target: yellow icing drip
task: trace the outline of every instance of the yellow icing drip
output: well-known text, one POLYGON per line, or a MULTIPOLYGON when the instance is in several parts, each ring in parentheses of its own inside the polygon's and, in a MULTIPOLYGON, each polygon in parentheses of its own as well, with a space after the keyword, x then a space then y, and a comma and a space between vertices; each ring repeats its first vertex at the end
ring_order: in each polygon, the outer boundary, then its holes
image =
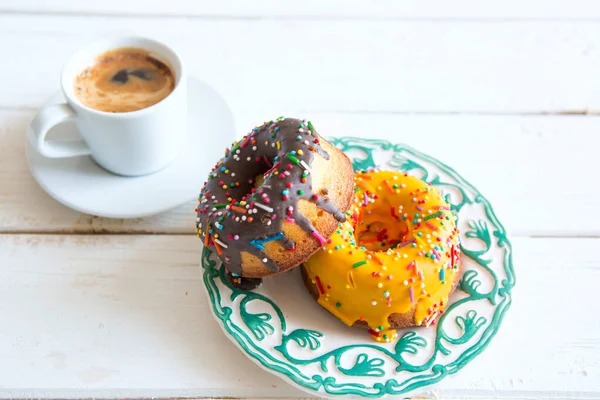
POLYGON ((348 326, 358 321, 366 321, 374 338, 380 341, 391 341, 395 336, 395 331, 390 329, 388 318, 392 313, 405 313, 413 309, 415 325, 431 325, 444 311, 460 262, 460 253, 456 218, 451 212, 449 206, 437 190, 417 178, 391 171, 374 171, 355 174, 356 193, 348 221, 341 224, 325 246, 305 263, 307 275, 319 290, 319 303, 348 326))

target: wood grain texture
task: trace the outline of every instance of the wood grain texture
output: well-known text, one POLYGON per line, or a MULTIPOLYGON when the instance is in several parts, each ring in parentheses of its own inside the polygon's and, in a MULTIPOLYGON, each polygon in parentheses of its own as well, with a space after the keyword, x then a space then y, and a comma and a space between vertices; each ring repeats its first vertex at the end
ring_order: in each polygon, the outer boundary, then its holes
POLYGON ((453 21, 277 20, 216 20, 89 16, 0 15, 0 47, 9 55, 0 64, 0 76, 4 77, 0 94, 0 107, 38 107, 57 87, 61 67, 71 54, 90 40, 103 36, 133 33, 157 37, 175 46, 187 62, 188 70, 216 88, 236 110, 250 106, 264 112, 278 108, 279 114, 294 110, 302 112, 433 113, 584 113, 600 111, 600 84, 597 78, 597 67, 600 62, 600 25, 592 21, 453 21), (28 79, 14 79, 24 75, 28 79))
POLYGON ((240 136, 259 121, 283 114, 310 118, 324 135, 384 138, 396 143, 405 142, 451 165, 489 198, 513 239, 517 281, 514 304, 491 346, 459 374, 443 381, 427 398, 600 399, 600 330, 594 307, 600 264, 593 250, 600 248, 599 156, 600 88, 597 77, 600 63, 600 3, 584 0, 508 0, 491 3, 477 0, 432 0, 425 7, 421 1, 307 0, 295 3, 275 0, 172 0, 168 2, 133 0, 74 1, 70 0, 0 0, 0 47, 5 55, 0 63, 0 373, 0 398, 111 398, 227 397, 296 398, 304 394, 253 365, 225 338, 209 312, 199 271, 200 243, 193 235, 193 203, 151 218, 123 220, 97 218, 71 211, 46 195, 31 178, 24 159, 25 129, 36 110, 57 89, 60 67, 78 47, 97 37, 134 33, 164 39, 180 50, 191 72, 213 86, 227 99, 234 113, 240 136))
MULTIPOLYGON (((425 116, 383 115, 375 117, 360 114, 292 113, 312 119, 319 131, 328 136, 343 136, 370 137, 389 140, 394 143, 406 143, 441 160, 454 168, 481 191, 492 203, 509 232, 514 235, 539 236, 600 236, 600 215, 597 211, 600 188, 591 183, 589 171, 600 171, 600 160, 597 156, 597 133, 600 129, 600 117, 565 117, 425 116), (557 217, 561 208, 568 209, 568 218, 557 217)), ((29 173, 24 156, 26 126, 34 111, 0 111, 0 232, 123 233, 194 233, 194 202, 151 218, 124 220, 100 218, 79 213, 69 209, 50 198, 35 182, 29 173)), ((280 114, 275 111, 264 115, 248 107, 236 111, 239 136, 259 122, 261 117, 267 118, 280 114)), ((198 190, 204 178, 204 172, 199 172, 198 190)))
MULTIPOLYGON (((30 395, 34 397, 197 396, 300 397, 302 393, 253 365, 224 336, 209 311, 198 266, 201 248, 199 241, 192 236, 54 235, 0 235, 0 353, 4 367, 0 379, 0 397, 30 395)), ((600 394, 600 343, 597 320, 591 317, 600 270, 597 256, 588 250, 600 247, 600 239, 540 239, 514 238, 518 285, 514 304, 508 313, 501 329, 488 348, 460 373, 443 381, 434 391, 439 397, 560 398, 597 398, 600 394), (564 323, 566 315, 575 325, 564 323)))
POLYGON ((455 0, 451 2, 444 0, 431 0, 424 6, 419 0, 408 0, 400 2, 392 0, 382 0, 374 2, 358 0, 307 0, 300 2, 295 2, 272 0, 255 0, 251 2, 240 0, 211 1, 207 0, 172 0, 167 2, 134 0, 106 0, 99 2, 74 2, 70 0, 54 0, 50 2, 42 0, 3 0, 0 4, 0 11, 10 12, 127 15, 146 16, 151 15, 193 17, 252 18, 342 18, 373 19, 408 18, 448 19, 459 18, 494 19, 503 18, 534 19, 556 19, 579 18, 587 19, 600 17, 600 8, 597 3, 584 0, 572 0, 568 2, 561 0, 546 0, 542 2, 538 0, 507 0, 500 2, 483 2, 476 0, 455 0))

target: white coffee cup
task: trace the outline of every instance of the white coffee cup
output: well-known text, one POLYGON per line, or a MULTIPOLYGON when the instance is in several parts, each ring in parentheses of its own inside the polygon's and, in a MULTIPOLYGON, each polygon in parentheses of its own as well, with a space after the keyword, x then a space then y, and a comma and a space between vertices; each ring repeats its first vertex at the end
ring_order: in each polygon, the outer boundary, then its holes
POLYGON ((51 158, 59 158, 89 155, 102 167, 115 174, 129 176, 138 176, 155 172, 165 167, 175 160, 182 146, 186 134, 187 108, 187 78, 183 63, 175 51, 163 44, 153 40, 139 37, 122 38, 101 40, 90 44, 74 54, 64 67, 61 76, 61 86, 67 103, 44 107, 34 118, 29 128, 28 139, 31 144, 41 155, 51 158), (96 110, 81 103, 75 95, 74 80, 79 73, 94 63, 95 57, 107 51, 123 47, 137 47, 150 51, 151 55, 171 67, 175 80, 174 90, 165 98, 152 106, 136 111, 115 113, 96 110), (79 141, 62 141, 46 140, 46 135, 53 126, 73 119, 83 140, 79 141))

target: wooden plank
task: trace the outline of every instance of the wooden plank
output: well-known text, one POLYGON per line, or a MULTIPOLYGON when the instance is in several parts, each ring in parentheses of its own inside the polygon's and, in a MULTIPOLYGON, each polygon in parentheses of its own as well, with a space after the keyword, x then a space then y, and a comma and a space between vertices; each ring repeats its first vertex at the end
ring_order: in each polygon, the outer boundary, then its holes
MULTIPOLYGON (((600 236, 600 215, 597 210, 600 188, 592 182, 594 172, 600 171, 600 161, 596 155, 599 142, 600 117, 512 117, 490 116, 451 116, 429 115, 425 116, 387 115, 372 116, 363 114, 291 113, 311 118, 322 134, 333 136, 350 136, 386 139, 396 143, 406 143, 443 161, 453 167, 489 198, 509 232, 514 235, 569 236, 600 236)), ((116 220, 93 217, 70 210, 53 200, 39 188, 30 175, 24 158, 25 130, 34 111, 0 111, 0 227, 0 232, 129 233, 194 233, 195 203, 190 203, 174 210, 151 218, 124 220, 116 220)), ((280 114, 275 110, 265 115, 249 105, 243 109, 234 110, 240 135, 264 117, 268 118, 280 114)))
MULTIPOLYGON (((135 397, 204 396, 301 397, 302 393, 258 368, 225 338, 209 312, 198 265, 201 251, 199 240, 190 236, 80 235, 0 235, 0 396, 17 397, 27 394, 31 397, 135 397)), ((593 250, 600 247, 600 239, 544 239, 514 238, 514 248, 517 283, 514 304, 505 319, 502 328, 487 350, 457 375, 443 381, 435 390, 437 397, 474 398, 598 398, 600 394, 600 327, 589 306, 595 304, 596 284, 600 278, 600 264, 593 250)))
POLYGON ((332 112, 475 113, 514 113, 597 112, 600 108, 600 84, 597 79, 597 67, 600 62, 600 25, 592 21, 448 21, 440 22, 424 20, 400 21, 237 19, 214 20, 206 19, 121 18, 25 15, 0 15, 0 47, 9 55, 0 64, 0 76, 5 77, 0 95, 0 107, 38 107, 57 87, 60 70, 65 60, 78 48, 94 38, 134 32, 142 35, 155 36, 172 44, 180 50, 191 72, 206 80, 228 99, 234 108, 255 107, 263 111, 277 109, 278 113, 296 110, 305 112, 328 111, 332 112), (28 79, 12 79, 17 74, 28 79))
POLYGON ((318 0, 306 0, 301 3, 293 3, 274 0, 258 0, 250 2, 242 0, 228 0, 216 2, 205 0, 174 0, 167 2, 157 2, 110 0, 99 2, 73 2, 69 0, 54 0, 50 2, 39 0, 13 1, 9 0, 0 6, 0 11, 11 12, 86 14, 183 16, 188 17, 234 17, 257 18, 281 17, 294 18, 355 18, 359 19, 372 18, 378 19, 397 18, 429 18, 434 19, 467 18, 487 19, 510 18, 560 19, 573 18, 600 18, 600 9, 596 3, 583 0, 566 1, 562 0, 530 0, 526 1, 510 0, 493 3, 485 3, 475 0, 456 0, 450 3, 443 0, 435 0, 428 2, 426 7, 418 0, 409 0, 401 2, 390 0, 371 2, 356 0, 331 0, 326 2, 318 0))

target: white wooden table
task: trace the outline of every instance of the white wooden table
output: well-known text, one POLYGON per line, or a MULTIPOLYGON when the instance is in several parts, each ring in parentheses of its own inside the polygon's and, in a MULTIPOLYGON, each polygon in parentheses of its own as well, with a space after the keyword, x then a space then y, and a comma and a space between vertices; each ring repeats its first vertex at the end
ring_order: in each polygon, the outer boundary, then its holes
POLYGON ((445 380, 434 389, 439 398, 600 398, 600 325, 597 308, 600 279, 600 116, 600 3, 590 0, 508 0, 492 2, 477 0, 402 1, 306 0, 293 4, 276 0, 243 1, 175 0, 160 2, 106 0, 93 2, 69 0, 0 0, 0 397, 158 397, 199 396, 300 397, 303 393, 258 368, 229 343, 209 313, 199 274, 200 242, 194 237, 194 202, 156 217, 132 220, 109 220, 73 212, 50 198, 32 180, 24 158, 25 128, 37 109, 57 88, 61 64, 82 44, 108 34, 135 33, 164 39, 181 50, 192 72, 218 90, 230 103, 240 135, 259 121, 281 115, 309 117, 324 134, 380 137, 407 143, 450 164, 491 200, 513 239, 517 282, 514 304, 489 348, 458 374, 445 380))

